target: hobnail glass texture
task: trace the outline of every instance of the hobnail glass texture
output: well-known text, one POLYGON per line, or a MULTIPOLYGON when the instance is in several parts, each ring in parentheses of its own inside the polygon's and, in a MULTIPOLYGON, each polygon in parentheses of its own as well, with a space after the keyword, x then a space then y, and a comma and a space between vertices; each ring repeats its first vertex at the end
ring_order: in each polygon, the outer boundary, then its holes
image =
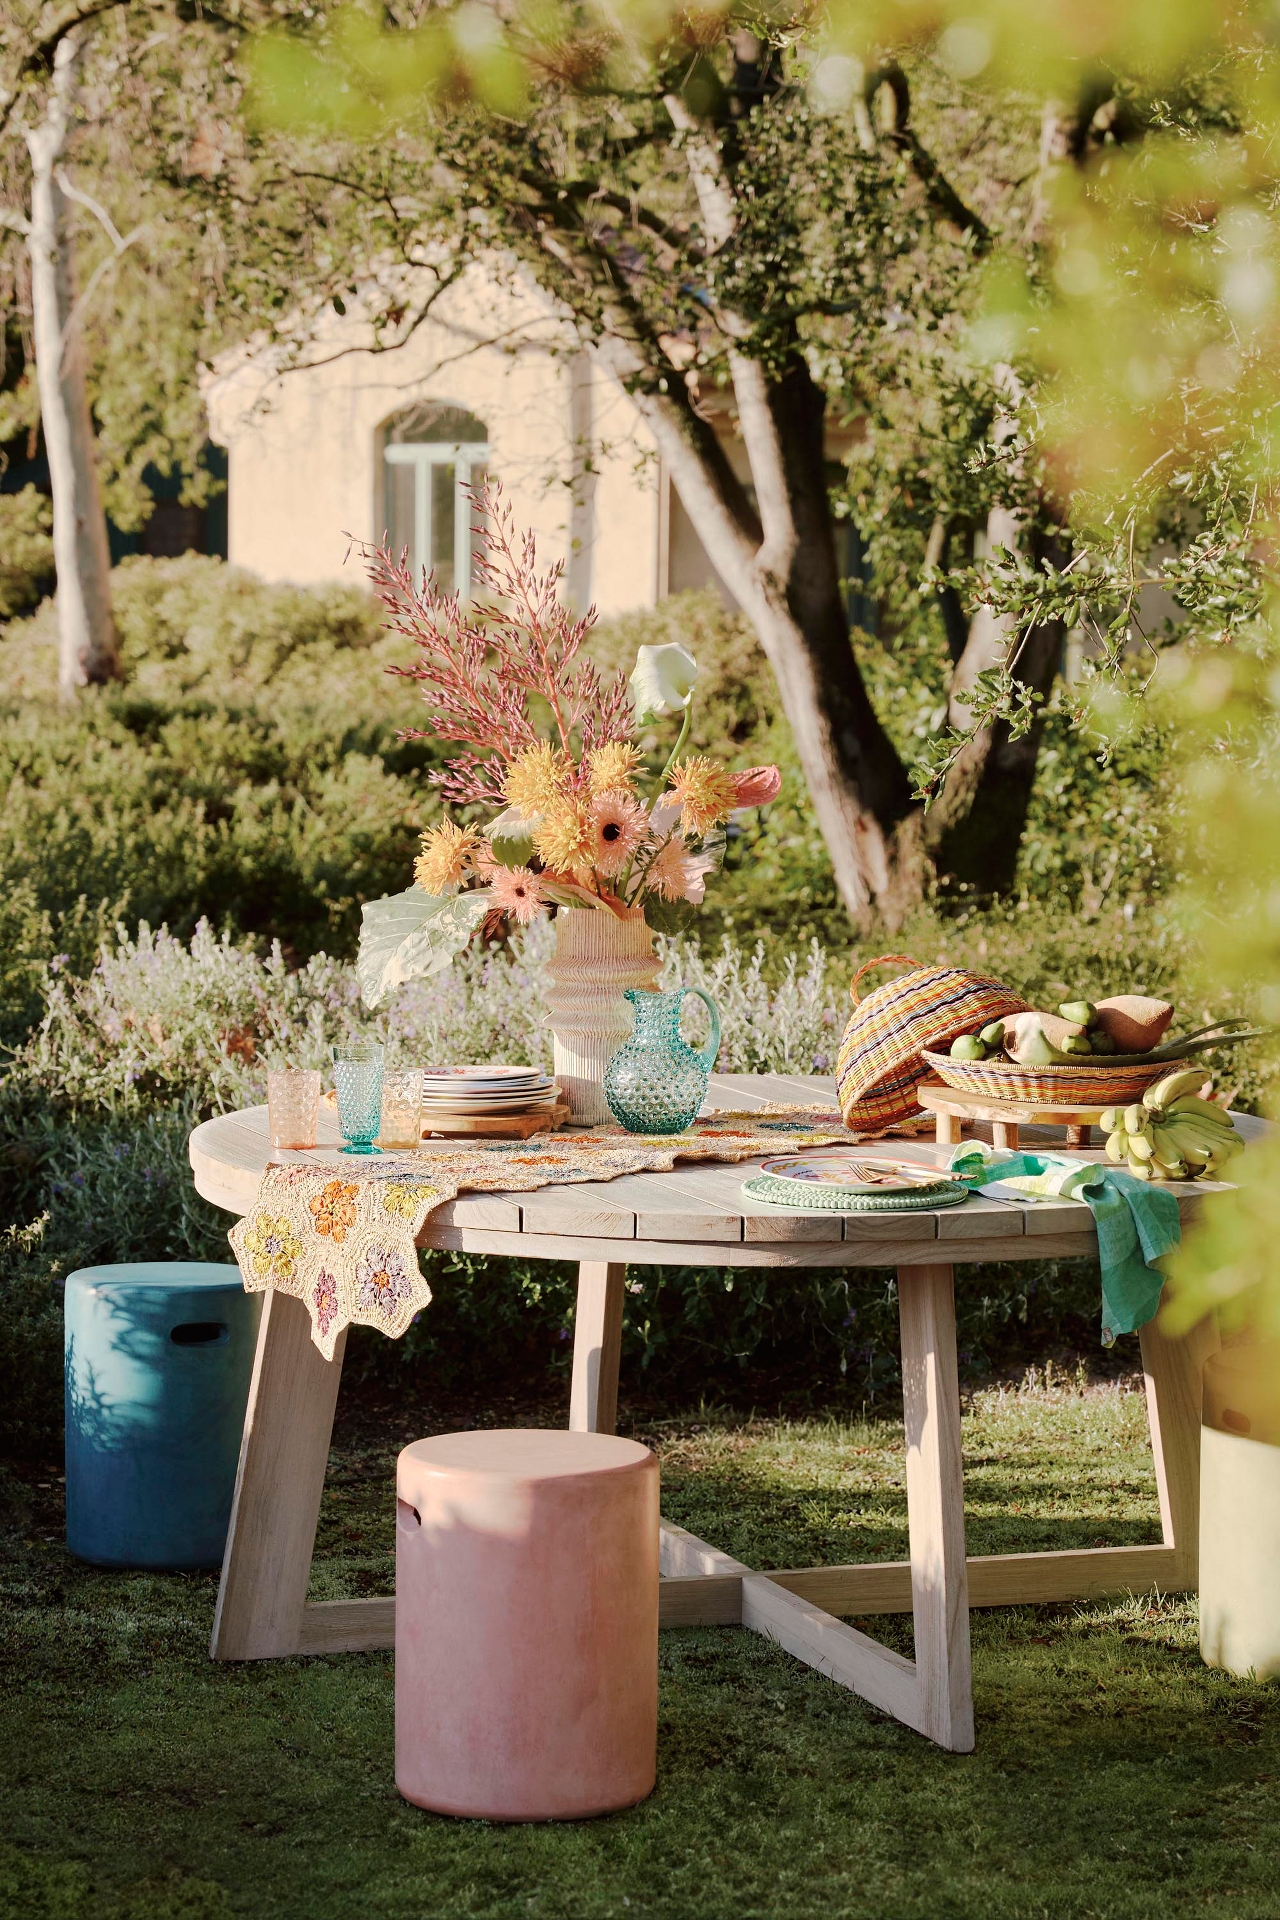
POLYGON ((318 1070, 275 1069, 268 1072, 268 1103, 270 1140, 272 1148, 305 1149, 315 1148, 322 1076, 318 1070))
POLYGON ((630 1132, 649 1134, 675 1134, 687 1128, 700 1110, 719 1049, 721 1021, 713 999, 699 988, 664 993, 628 988, 624 997, 636 1010, 633 1036, 611 1057, 604 1075, 604 1093, 614 1118, 630 1132), (711 1033, 707 1045, 700 1050, 690 1047, 680 1035, 681 1008, 688 992, 703 1000, 711 1015, 711 1033))
POLYGON ((415 1149, 421 1145, 422 1119, 423 1073, 421 1069, 396 1069, 384 1072, 381 1099, 381 1121, 377 1138, 379 1146, 385 1149, 415 1149))
POLYGON ((342 1150, 347 1153, 370 1154, 380 1151, 374 1143, 380 1130, 384 1050, 379 1042, 355 1042, 333 1046, 334 1072, 340 1130, 347 1144, 342 1150))

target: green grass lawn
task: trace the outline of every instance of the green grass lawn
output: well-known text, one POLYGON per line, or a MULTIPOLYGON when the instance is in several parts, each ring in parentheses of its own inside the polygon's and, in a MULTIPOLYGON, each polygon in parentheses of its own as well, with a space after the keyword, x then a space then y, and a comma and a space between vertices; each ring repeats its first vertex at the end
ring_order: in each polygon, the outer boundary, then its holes
MULTIPOLYGON (((295 1920, 427 1920, 427 1916, 617 1916, 1005 1920, 1280 1915, 1280 1688, 1226 1679, 1200 1665, 1193 1604, 1152 1597, 974 1614, 977 1751, 946 1755, 755 1636, 727 1627, 662 1635, 659 1784, 650 1802, 626 1814, 576 1825, 508 1828, 434 1818, 397 1798, 392 1771, 392 1661, 389 1653, 216 1667, 206 1657, 216 1579, 95 1573, 65 1555, 55 1475, 10 1480, 18 1514, 5 1553, 0 1915, 5 1920, 209 1920, 231 1914, 295 1920)), ((906 1553, 900 1427, 736 1418, 710 1410, 675 1419, 634 1411, 629 1428, 661 1449, 666 1514, 758 1567, 906 1553)), ((1044 1383, 976 1395, 964 1423, 971 1552, 1145 1541, 1157 1537, 1142 1397, 1129 1388, 1044 1383)), ((401 1442, 442 1423, 425 1411, 363 1403, 343 1410, 318 1545, 314 1597, 388 1590, 391 1566, 393 1456, 401 1442)), ((513 1410, 479 1404, 451 1412, 448 1424, 508 1421, 513 1410)), ((871 1626, 909 1652, 905 1619, 871 1626)))

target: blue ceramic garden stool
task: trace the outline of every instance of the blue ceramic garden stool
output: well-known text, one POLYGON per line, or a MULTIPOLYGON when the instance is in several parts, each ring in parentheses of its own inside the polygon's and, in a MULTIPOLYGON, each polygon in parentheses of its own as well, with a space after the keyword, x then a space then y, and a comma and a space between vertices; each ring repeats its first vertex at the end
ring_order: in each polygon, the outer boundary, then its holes
POLYGON ((262 1298, 245 1294, 235 1265, 174 1261, 98 1266, 71 1273, 65 1285, 65 1374, 67 1545, 75 1556, 97 1565, 168 1569, 216 1567, 224 1553, 262 1298))

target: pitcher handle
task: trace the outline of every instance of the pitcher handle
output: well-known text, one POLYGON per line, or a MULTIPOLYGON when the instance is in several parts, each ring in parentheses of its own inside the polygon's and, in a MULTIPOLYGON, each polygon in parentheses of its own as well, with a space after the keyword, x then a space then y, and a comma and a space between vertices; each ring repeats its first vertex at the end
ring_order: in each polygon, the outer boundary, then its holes
POLYGON ((706 1046, 696 1054, 699 1064, 709 1072, 714 1070, 719 1050, 721 1035, 721 1019, 716 1004, 709 994, 700 988, 684 988, 685 996, 691 994, 701 999, 707 1008, 710 1016, 711 1032, 706 1046))

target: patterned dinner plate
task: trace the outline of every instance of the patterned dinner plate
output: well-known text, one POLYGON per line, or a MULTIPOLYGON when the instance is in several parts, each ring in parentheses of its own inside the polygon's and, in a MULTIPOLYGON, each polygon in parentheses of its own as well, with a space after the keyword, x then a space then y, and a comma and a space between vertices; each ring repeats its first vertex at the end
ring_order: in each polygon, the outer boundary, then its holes
POLYGON ((463 1092, 453 1094, 425 1095, 423 1104, 430 1106, 445 1104, 452 1106, 461 1105, 487 1106, 492 1105, 506 1105, 516 1101, 543 1100, 554 1099, 556 1089, 532 1089, 526 1092, 522 1090, 489 1097, 482 1097, 463 1092))
POLYGON ((762 1162, 760 1172, 775 1178, 855 1192, 904 1191, 923 1186, 949 1184, 939 1169, 888 1156, 840 1151, 773 1158, 762 1162))
POLYGON ((422 1112, 427 1115, 452 1114, 465 1114, 480 1117, 487 1114, 500 1115, 514 1113, 528 1113, 550 1111, 558 1102, 554 1093, 543 1096, 531 1097, 525 1096, 497 1102, 476 1102, 459 1098, 452 1101, 429 1101, 423 1103, 422 1112))
POLYGON ((424 1080, 457 1087, 460 1082, 470 1086, 506 1086, 544 1081, 548 1078, 538 1069, 523 1067, 463 1065, 455 1067, 428 1067, 423 1069, 424 1080))

